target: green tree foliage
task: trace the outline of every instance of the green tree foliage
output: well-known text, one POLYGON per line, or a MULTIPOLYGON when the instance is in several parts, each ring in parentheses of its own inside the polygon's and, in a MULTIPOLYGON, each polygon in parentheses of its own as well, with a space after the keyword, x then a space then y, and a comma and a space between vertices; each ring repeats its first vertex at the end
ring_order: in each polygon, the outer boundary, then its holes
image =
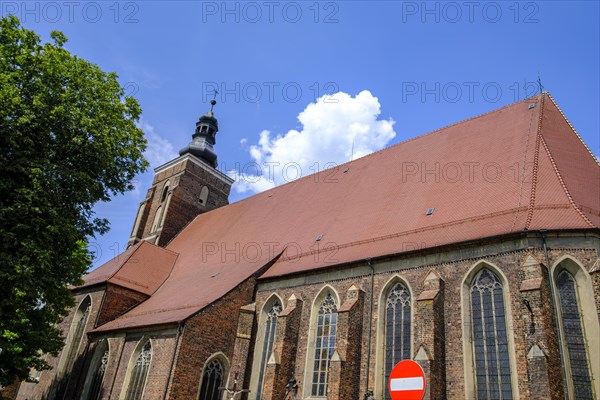
POLYGON ((53 43, 43 43, 34 32, 23 28, 16 17, 0 18, 0 352, 0 385, 8 386, 15 378, 26 379, 31 368, 41 369, 47 367, 41 356, 45 353, 57 354, 63 345, 63 338, 57 326, 74 304, 69 285, 78 285, 92 261, 87 248, 87 238, 108 230, 108 222, 94 216, 93 207, 97 201, 109 201, 109 196, 131 189, 134 176, 148 167, 142 153, 147 145, 143 133, 134 123, 142 112, 136 100, 125 96, 115 73, 105 73, 96 65, 73 55, 63 47, 66 37, 60 32, 52 32, 53 43))

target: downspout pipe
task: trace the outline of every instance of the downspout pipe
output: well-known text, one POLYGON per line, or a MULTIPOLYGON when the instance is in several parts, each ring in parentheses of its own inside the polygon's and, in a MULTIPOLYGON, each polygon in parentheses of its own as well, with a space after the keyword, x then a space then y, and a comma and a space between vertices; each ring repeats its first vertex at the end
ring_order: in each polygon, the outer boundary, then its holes
POLYGON ((563 383, 563 389, 566 400, 570 399, 566 377, 566 368, 564 360, 564 347, 560 325, 558 318, 558 313, 557 309, 560 305, 557 301, 557 297, 555 289, 554 280, 552 274, 551 267, 545 234, 547 230, 538 230, 542 240, 544 253, 546 261, 546 267, 548 271, 549 282, 551 295, 553 306, 552 308, 555 321, 555 326, 557 334, 561 366, 561 372, 563 383))
POLYGON ((371 271, 370 276, 370 301, 368 334, 367 353, 366 375, 365 382, 365 399, 369 398, 373 394, 369 389, 370 364, 371 362, 371 352, 372 330, 372 320, 373 310, 374 288, 374 268, 372 264, 372 260, 370 258, 366 260, 369 267, 371 271))

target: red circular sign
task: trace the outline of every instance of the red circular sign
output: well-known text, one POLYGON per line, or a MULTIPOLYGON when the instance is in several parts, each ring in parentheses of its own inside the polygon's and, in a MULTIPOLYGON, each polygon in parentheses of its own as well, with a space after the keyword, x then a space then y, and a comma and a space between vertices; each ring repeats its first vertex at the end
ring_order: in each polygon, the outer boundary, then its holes
POLYGON ((394 367, 391 372, 388 384, 388 389, 393 400, 422 400, 426 390, 426 381, 424 372, 419 364, 411 360, 403 360, 394 367))

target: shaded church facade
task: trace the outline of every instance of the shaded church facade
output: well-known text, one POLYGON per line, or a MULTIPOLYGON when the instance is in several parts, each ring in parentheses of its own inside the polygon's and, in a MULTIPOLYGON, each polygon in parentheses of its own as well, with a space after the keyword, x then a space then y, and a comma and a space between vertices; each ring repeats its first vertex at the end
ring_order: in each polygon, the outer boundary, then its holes
POLYGON ((211 111, 199 119, 190 144, 181 150, 178 158, 156 169, 154 181, 136 215, 127 251, 86 275, 84 285, 73 289, 77 305, 61 325, 67 341, 59 357, 47 359, 54 369, 36 373, 16 387, 15 399, 252 399, 390 399, 386 384, 393 365, 404 359, 416 360, 424 370, 427 381, 426 399, 600 399, 600 165, 548 93, 537 96, 441 129, 325 171, 283 185, 228 205, 232 180, 216 169, 215 139, 219 124, 211 111))

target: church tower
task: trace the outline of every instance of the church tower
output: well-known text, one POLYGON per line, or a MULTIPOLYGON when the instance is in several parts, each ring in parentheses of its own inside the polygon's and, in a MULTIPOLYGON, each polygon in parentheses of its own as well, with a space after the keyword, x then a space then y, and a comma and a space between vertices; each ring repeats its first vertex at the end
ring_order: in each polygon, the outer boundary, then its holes
POLYGON ((217 170, 217 156, 214 150, 215 138, 218 131, 218 122, 214 115, 213 110, 216 100, 212 99, 211 109, 198 120, 191 142, 179 152, 179 157, 155 169, 155 174, 152 186, 148 191, 145 199, 141 202, 128 243, 128 247, 140 241, 145 240, 163 247, 191 221, 200 214, 228 204, 228 197, 234 180, 217 170))

